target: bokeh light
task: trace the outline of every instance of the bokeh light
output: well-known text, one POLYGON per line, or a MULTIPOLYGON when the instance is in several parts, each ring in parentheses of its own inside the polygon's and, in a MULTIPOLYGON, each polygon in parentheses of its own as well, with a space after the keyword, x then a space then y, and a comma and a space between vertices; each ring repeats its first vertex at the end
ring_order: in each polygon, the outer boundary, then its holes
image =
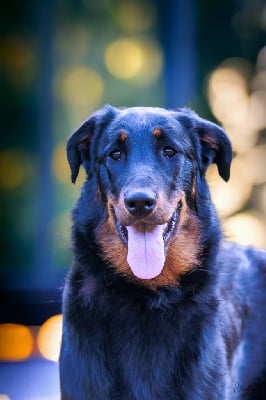
POLYGON ((262 248, 266 246, 266 239, 265 224, 262 216, 255 213, 250 212, 248 213, 240 213, 227 219, 223 225, 224 231, 226 235, 229 239, 237 242, 243 245, 253 245, 262 248))
POLYGON ((155 41, 148 40, 140 42, 140 46, 142 53, 142 64, 140 69, 136 77, 134 82, 138 85, 143 87, 151 85, 160 75, 162 71, 163 61, 163 55, 160 45, 155 41))
POLYGON ((33 348, 33 338, 31 333, 29 329, 25 326, 17 324, 11 323, 4 324, 0 324, 0 361, 22 361, 27 359, 31 355, 33 348))
POLYGON ((37 342, 38 348, 43 357, 49 360, 57 362, 59 357, 61 341, 62 331, 62 315, 58 314, 53 316, 46 321, 41 327, 38 334, 37 338, 37 342))
POLYGON ((69 165, 67 161, 66 152, 66 147, 65 143, 62 143, 57 146, 54 151, 52 161, 52 167, 53 173, 56 179, 60 182, 64 184, 70 184, 70 169, 69 165))
POLYGON ((134 83, 141 84, 139 85, 147 86, 159 76, 162 66, 162 53, 158 44, 153 41, 149 41, 123 38, 112 42, 108 45, 105 51, 105 61, 108 71, 114 76, 119 79, 126 80, 135 78, 134 83))
POLYGON ((25 82, 26 84, 34 77, 36 62, 33 47, 28 40, 15 36, 8 35, 10 36, 3 37, 0 41, 0 64, 10 80, 16 85, 19 86, 23 85, 25 82))
POLYGON ((120 79, 128 79, 133 77, 137 74, 141 67, 142 61, 142 55, 140 47, 137 42, 129 39, 119 39, 109 44, 105 52, 105 57, 106 65, 110 73, 116 77, 120 79))
POLYGON ((265 110, 266 98, 266 92, 263 86, 259 86, 263 77, 264 70, 260 68, 259 73, 252 78, 252 67, 245 59, 228 59, 215 69, 211 74, 208 81, 208 97, 211 109, 214 115, 223 125, 231 137, 234 149, 239 152, 244 152, 249 150, 256 142, 258 138, 259 130, 265 128, 266 122, 265 110), (253 91, 249 91, 254 87, 253 91))
POLYGON ((228 61, 225 65, 223 64, 212 73, 209 79, 208 92, 209 99, 213 114, 214 114, 217 119, 225 124, 230 126, 235 124, 242 119, 247 111, 249 101, 247 83, 245 76, 240 69, 235 67, 233 60, 231 65, 228 61))
POLYGON ((123 0, 120 4, 117 11, 117 18, 120 25, 125 31, 129 31, 136 32, 148 30, 153 24, 155 20, 155 10, 152 5, 139 0, 123 0))
POLYGON ((210 167, 207 173, 207 177, 210 187, 211 194, 216 208, 219 213, 222 217, 226 217, 232 214, 242 207, 243 205, 248 199, 251 193, 252 187, 252 183, 248 176, 245 176, 245 170, 242 169, 243 165, 236 157, 233 162, 230 179, 228 182, 224 182, 218 175, 217 169, 214 165, 210 167))
POLYGON ((87 114, 98 107, 102 99, 104 88, 104 83, 99 73, 95 70, 86 66, 81 66, 62 68, 58 72, 55 83, 55 90, 61 101, 71 108, 80 109, 87 114))
POLYGON ((0 187, 10 190, 15 188, 25 183, 31 173, 32 169, 30 157, 28 157, 26 153, 20 150, 12 149, 14 150, 5 150, 0 153, 0 187))
POLYGON ((266 128, 266 115, 265 111, 266 103, 266 48, 262 48, 258 55, 255 69, 244 59, 227 59, 211 73, 208 82, 208 97, 211 109, 214 115, 223 126, 230 136, 236 156, 233 161, 230 181, 226 183, 219 179, 214 167, 210 168, 207 174, 213 199, 219 213, 224 219, 224 229, 227 237, 246 245, 249 244, 263 248, 266 244, 265 219, 265 192, 266 170, 265 166, 266 152, 266 146, 261 139, 261 134, 266 128), (257 214, 252 209, 255 205, 257 209, 257 214), (257 190, 254 196, 254 189, 257 190))
MULTIPOLYGON (((66 144, 64 143, 60 143, 55 148, 52 159, 52 169, 54 176, 57 180, 59 182, 70 187, 71 185, 71 190, 74 190, 73 187, 70 176, 71 176, 70 167, 67 160, 66 151, 66 144)), ((81 166, 80 171, 75 184, 75 185, 76 186, 78 191, 81 185, 85 180, 86 175, 84 170, 81 166)))
POLYGON ((246 180, 250 182, 254 185, 258 185, 266 183, 266 170, 265 166, 266 158, 266 144, 262 144, 251 148, 248 152, 237 157, 233 163, 237 162, 239 169, 239 179, 246 180))

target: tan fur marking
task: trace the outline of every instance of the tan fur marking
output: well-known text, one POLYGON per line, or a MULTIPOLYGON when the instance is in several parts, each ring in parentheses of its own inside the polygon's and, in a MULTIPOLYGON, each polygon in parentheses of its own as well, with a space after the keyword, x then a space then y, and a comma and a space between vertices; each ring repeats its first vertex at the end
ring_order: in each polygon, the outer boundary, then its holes
POLYGON ((197 189, 196 182, 196 178, 197 177, 193 176, 192 188, 191 193, 192 199, 196 200, 194 199, 196 199, 197 189))
POLYGON ((154 128, 153 133, 154 136, 156 137, 160 137, 162 133, 162 130, 159 128, 154 128))
POLYGON ((135 281, 147 286, 152 289, 156 290, 159 286, 171 286, 179 284, 181 276, 198 266, 200 263, 200 252, 199 239, 200 223, 196 216, 192 214, 185 201, 185 196, 182 192, 181 198, 182 206, 180 213, 178 224, 177 231, 168 248, 167 252, 166 261, 163 270, 159 276, 153 279, 147 280, 140 279, 134 276, 127 262, 127 248, 121 241, 116 228, 114 218, 109 210, 107 219, 98 229, 96 233, 96 238, 102 249, 105 260, 109 262, 118 273, 126 277, 131 281, 135 281))
POLYGON ((123 131, 120 133, 120 138, 123 142, 124 141, 127 139, 127 132, 123 131))
POLYGON ((102 199, 102 194, 100 190, 99 186, 97 186, 97 197, 99 201, 100 203, 102 199))

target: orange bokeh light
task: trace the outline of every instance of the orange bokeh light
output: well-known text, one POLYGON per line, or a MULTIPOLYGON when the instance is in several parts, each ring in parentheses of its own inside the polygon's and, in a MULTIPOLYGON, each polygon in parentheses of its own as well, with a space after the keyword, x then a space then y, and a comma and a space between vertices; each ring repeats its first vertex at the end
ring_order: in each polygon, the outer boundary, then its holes
POLYGON ((33 348, 34 341, 31 333, 29 329, 25 326, 17 324, 9 323, 4 324, 0 324, 0 361, 22 361, 26 359, 31 355, 33 348))

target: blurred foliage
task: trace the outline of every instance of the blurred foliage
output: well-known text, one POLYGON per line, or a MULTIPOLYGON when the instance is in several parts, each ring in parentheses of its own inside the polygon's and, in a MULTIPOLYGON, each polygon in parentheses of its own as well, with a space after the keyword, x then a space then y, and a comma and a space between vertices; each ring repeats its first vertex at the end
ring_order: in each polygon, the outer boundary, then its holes
MULTIPOLYGON (((52 261, 46 267, 43 285, 52 287, 60 285, 70 262, 69 240, 70 230, 69 211, 77 198, 83 177, 82 173, 75 187, 70 184, 69 171, 65 155, 65 143, 68 136, 90 113, 105 103, 121 106, 143 105, 164 106, 165 98, 165 71, 167 41, 176 41, 171 34, 169 12, 172 1, 132 0, 72 0, 24 1, 13 0, 5 4, 0 21, 0 102, 1 117, 0 170, 1 201, 0 205, 1 243, 1 267, 5 287, 36 287, 35 277, 39 267, 37 252, 50 253, 52 261), (50 219, 43 223, 40 216, 38 191, 46 178, 38 164, 43 159, 40 135, 40 117, 41 103, 45 98, 40 85, 42 67, 52 60, 51 87, 53 100, 50 131, 46 140, 52 140, 53 151, 45 168, 52 179, 47 187, 53 206, 50 219), (49 246, 42 249, 37 243, 42 235, 51 237, 49 246), (39 29, 42 19, 47 25, 51 24, 44 42, 45 28, 39 29), (42 49, 42 44, 50 41, 51 51, 42 49), (47 7, 48 14, 42 18, 42 7, 47 7)), ((211 168, 208 174, 214 198, 221 216, 226 218, 225 229, 228 236, 246 243, 265 245, 265 150, 265 99, 266 53, 263 47, 266 24, 265 17, 265 4, 262 0, 231 1, 198 0, 194 5, 197 15, 197 32, 196 43, 198 64, 194 66, 197 73, 196 95, 187 102, 204 117, 216 120, 227 129, 233 142, 236 155, 233 165, 232 178, 229 184, 222 183, 211 168)))

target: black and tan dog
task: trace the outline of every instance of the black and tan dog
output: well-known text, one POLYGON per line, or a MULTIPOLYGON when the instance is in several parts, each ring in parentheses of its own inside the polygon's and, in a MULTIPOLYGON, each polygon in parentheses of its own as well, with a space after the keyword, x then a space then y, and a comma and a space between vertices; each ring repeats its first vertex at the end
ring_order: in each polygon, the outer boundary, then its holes
POLYGON ((72 233, 74 261, 65 286, 63 305, 63 336, 60 360, 61 398, 65 400, 204 400, 265 399, 266 343, 265 252, 224 242, 205 178, 205 173, 209 164, 216 163, 221 177, 228 181, 232 155, 231 144, 225 132, 215 124, 207 121, 188 109, 170 110, 140 107, 120 109, 106 106, 91 116, 69 139, 67 149, 73 183, 77 178, 81 163, 85 169, 88 177, 83 187, 81 196, 73 212, 73 229, 72 233))

